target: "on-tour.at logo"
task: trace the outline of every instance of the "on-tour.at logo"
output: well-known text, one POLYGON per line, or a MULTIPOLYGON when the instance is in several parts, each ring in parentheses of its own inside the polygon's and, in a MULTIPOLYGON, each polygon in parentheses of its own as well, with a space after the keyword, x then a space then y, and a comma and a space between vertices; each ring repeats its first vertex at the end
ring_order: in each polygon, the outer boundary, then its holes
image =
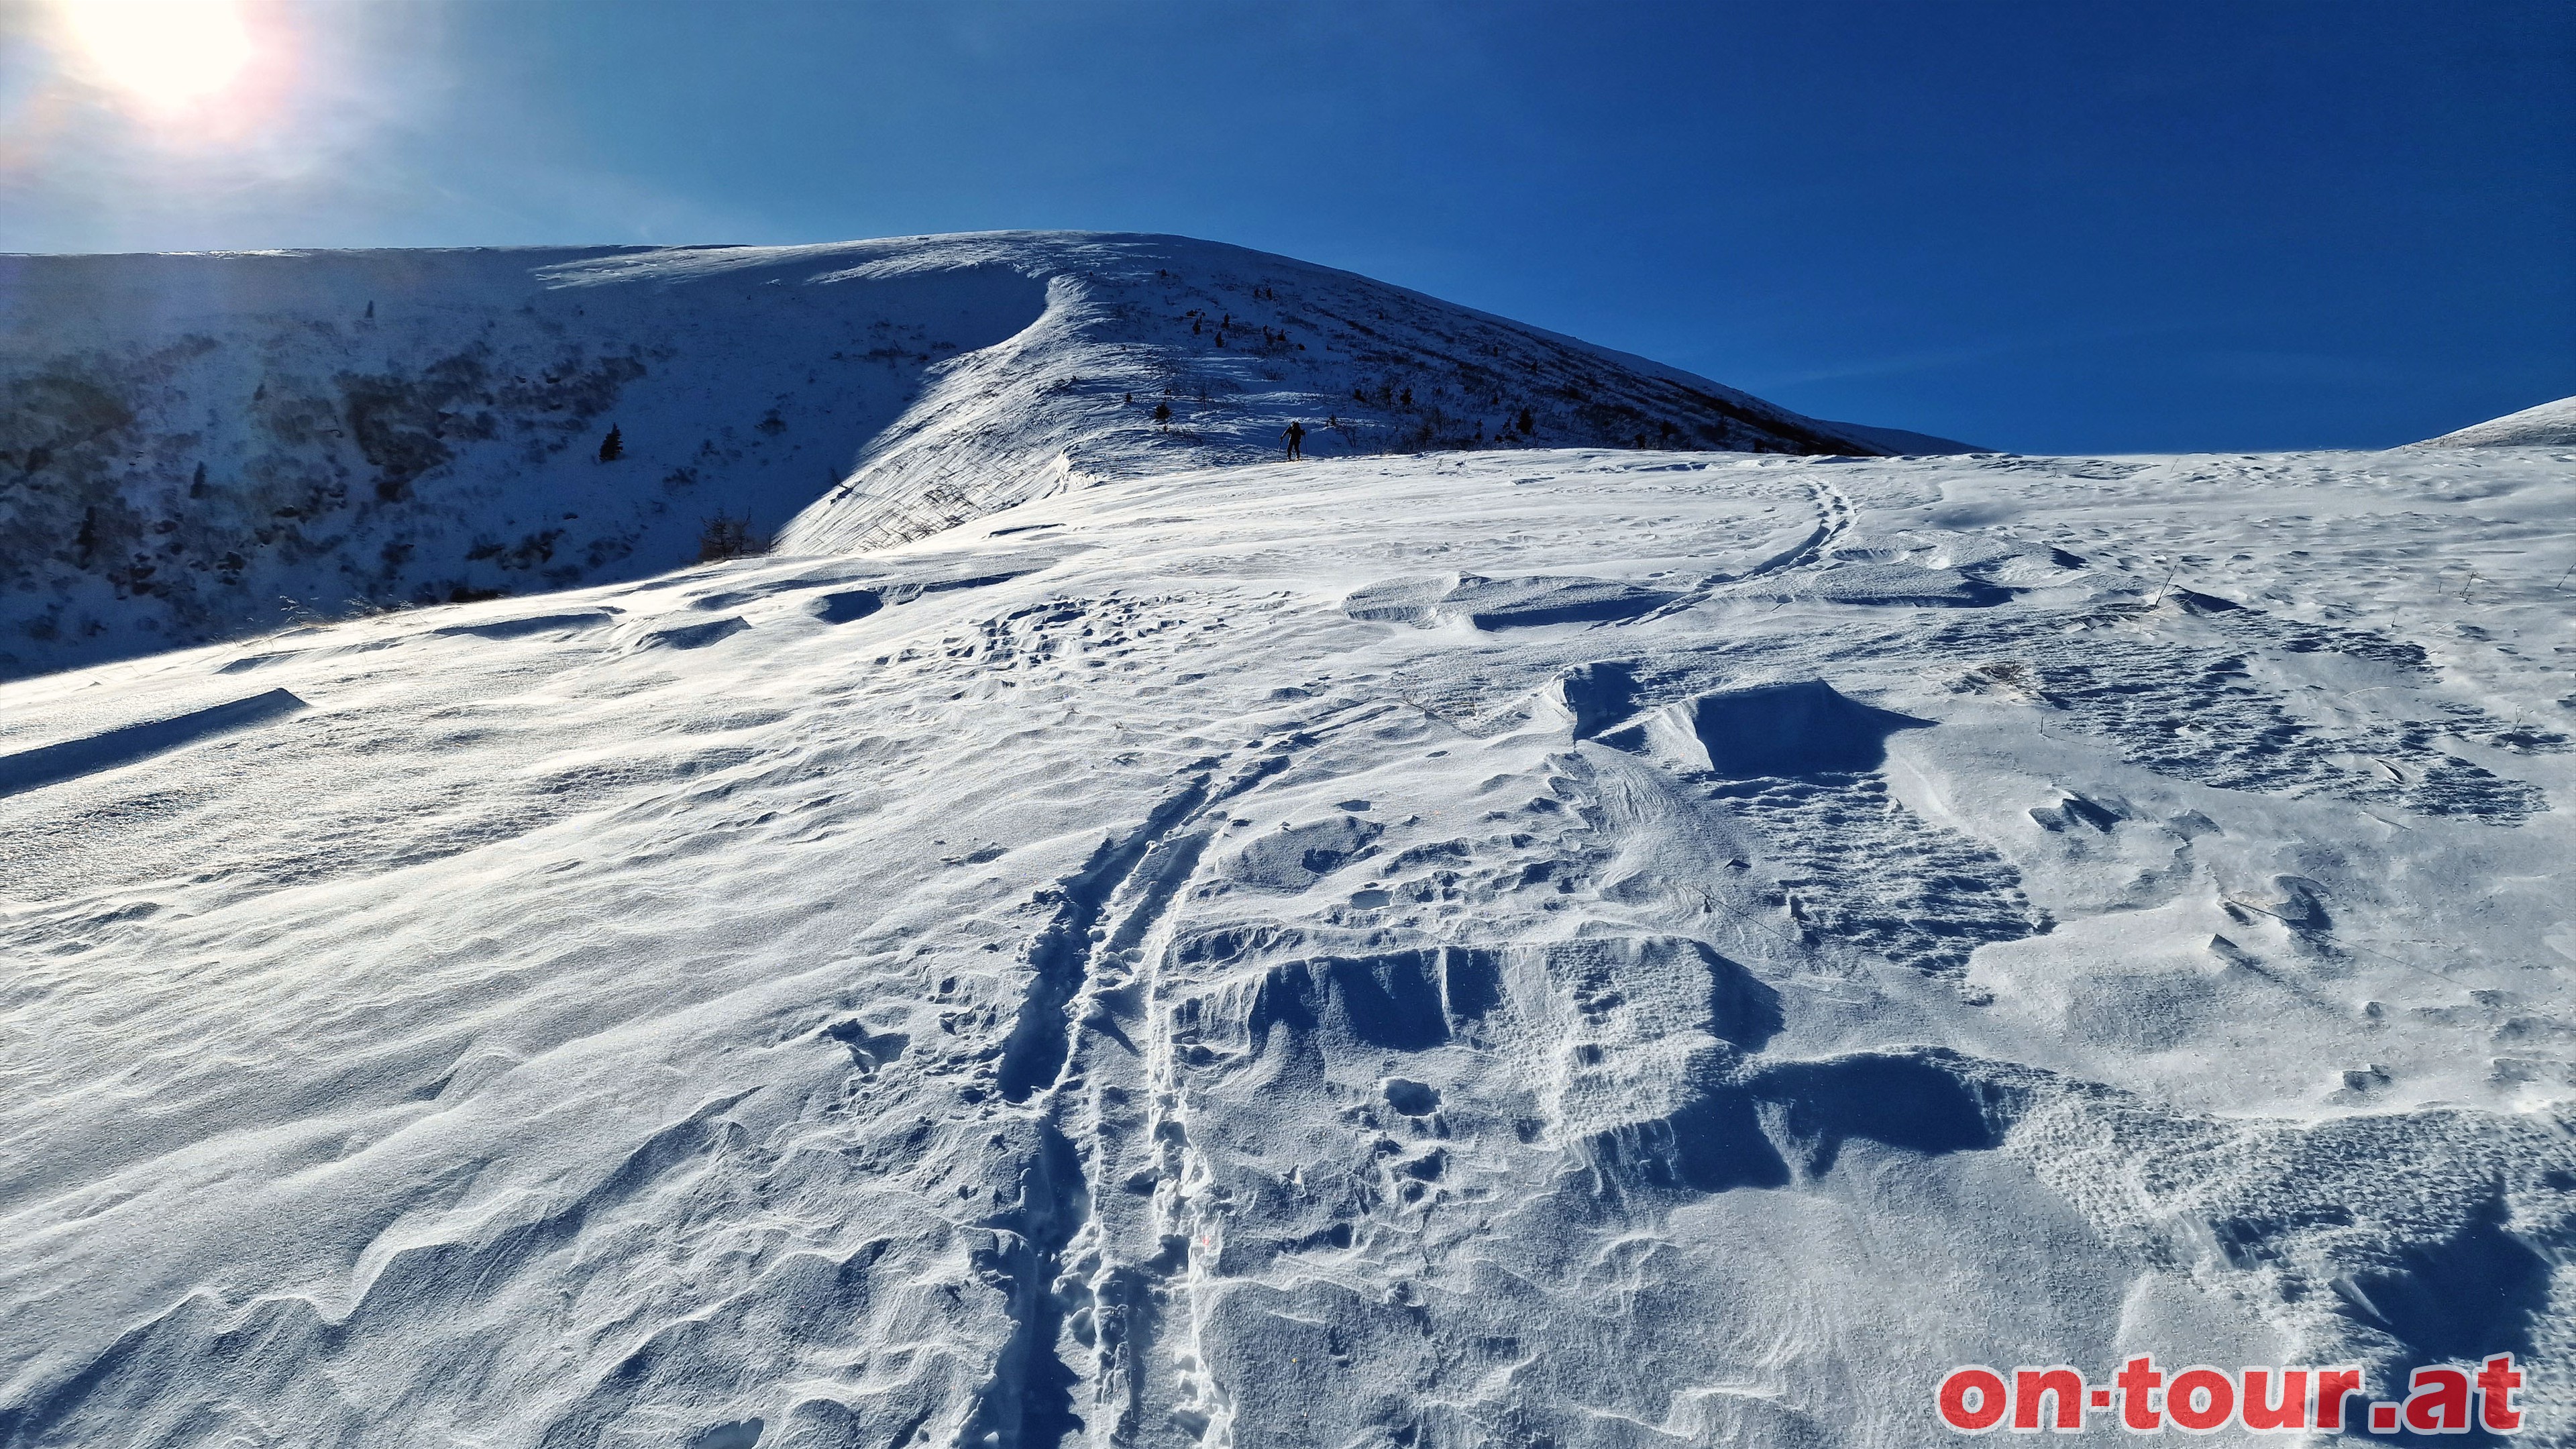
POLYGON ((2083 1432, 2092 1413, 2113 1413, 2120 1428, 2137 1433, 2209 1433, 2233 1426, 2256 1432, 2317 1429, 2376 1433, 2467 1434, 2475 1427, 2506 1435, 2520 1431, 2524 1419, 2512 1396, 2524 1383, 2510 1352, 2487 1357, 2482 1365, 2435 1365, 2412 1370, 2405 1399, 2347 1406, 2347 1400, 2363 1392, 2364 1370, 2354 1366, 2311 1368, 2245 1367, 2234 1374, 2200 1364, 2166 1375, 2149 1355, 2132 1356, 2107 1384, 2091 1384, 2071 1366, 2017 1367, 2010 1377, 1980 1364, 1958 1367, 1945 1376, 1935 1394, 1938 1417, 1949 1429, 1971 1435, 2006 1425, 2016 1431, 2083 1432))

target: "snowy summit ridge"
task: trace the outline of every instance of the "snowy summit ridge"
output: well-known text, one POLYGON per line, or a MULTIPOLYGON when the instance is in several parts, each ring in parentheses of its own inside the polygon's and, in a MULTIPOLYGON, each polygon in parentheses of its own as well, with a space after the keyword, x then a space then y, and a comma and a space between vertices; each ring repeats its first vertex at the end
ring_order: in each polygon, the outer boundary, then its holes
POLYGON ((1938 443, 1810 420, 1706 380, 1345 273, 1223 245, 1159 236, 1002 233, 800 246, 0 258, 0 597, 0 670, 22 673, 277 624, 282 599, 313 613, 521 593, 638 576, 694 561, 709 520, 723 515, 795 552, 831 552, 896 543, 1052 490, 1099 480, 1280 456, 1282 429, 1300 419, 1311 455, 1570 445, 1871 455, 1938 443))

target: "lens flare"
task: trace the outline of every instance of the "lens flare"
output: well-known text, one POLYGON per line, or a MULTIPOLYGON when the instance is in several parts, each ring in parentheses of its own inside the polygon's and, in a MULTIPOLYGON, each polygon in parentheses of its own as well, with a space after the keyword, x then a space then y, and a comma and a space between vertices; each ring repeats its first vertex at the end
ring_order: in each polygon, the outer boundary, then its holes
POLYGON ((170 114, 216 97, 233 84, 254 57, 252 39, 235 0, 56 0, 63 22, 97 81, 121 93, 143 110, 170 114))

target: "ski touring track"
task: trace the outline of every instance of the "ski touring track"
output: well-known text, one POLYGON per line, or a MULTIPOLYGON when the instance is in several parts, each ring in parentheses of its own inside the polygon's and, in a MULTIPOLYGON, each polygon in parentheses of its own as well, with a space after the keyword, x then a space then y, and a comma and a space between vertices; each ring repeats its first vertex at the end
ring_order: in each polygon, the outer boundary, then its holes
POLYGON ((1209 1177, 1193 1153, 1173 1033, 1154 1027, 1171 1010, 1159 971, 1174 944, 1171 915, 1234 804, 1277 778, 1329 734, 1381 718, 1402 705, 1363 700, 1294 727, 1231 768, 1213 757, 1127 833, 1104 840, 1082 867, 1047 893, 1055 912, 1024 952, 1029 982, 998 1067, 1003 1100, 1031 1114, 1037 1127, 1033 1157, 1022 1165, 1019 1202, 995 1221, 1004 1237, 1014 1334, 973 1417, 965 1443, 982 1433, 1018 1446, 1133 1443, 1151 1401, 1165 1404, 1174 1423, 1212 1447, 1231 1445, 1231 1408, 1195 1339, 1194 1291, 1221 1250, 1218 1221, 1192 1207, 1191 1190, 1209 1177))
POLYGON ((1815 528, 1795 545, 1758 563, 1739 574, 1711 573, 1667 602, 1633 620, 1606 621, 1600 628, 1616 623, 1649 623, 1686 611, 1708 601, 1718 590, 1797 570, 1811 570, 1826 563, 1836 546, 1848 535, 1853 525, 1854 509, 1848 497, 1828 480, 1807 479, 1818 522, 1815 528))

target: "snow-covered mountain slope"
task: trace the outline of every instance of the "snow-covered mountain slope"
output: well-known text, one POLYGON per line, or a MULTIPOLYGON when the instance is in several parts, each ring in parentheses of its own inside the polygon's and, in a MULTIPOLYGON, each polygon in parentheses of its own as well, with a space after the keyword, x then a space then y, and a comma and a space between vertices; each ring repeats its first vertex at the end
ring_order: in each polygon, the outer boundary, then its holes
POLYGON ((1871 445, 1878 453, 1894 456, 1928 456, 1988 453, 2001 451, 1979 445, 1908 430, 1826 421, 1823 426, 1838 436, 1849 437, 1871 445))
POLYGON ((1058 495, 873 555, 750 559, 552 597, 432 608, 28 680, 1 688, 0 1445, 1918 1446, 1942 1441, 1931 1390, 1953 1364, 2363 1364, 2383 1396, 2417 1363, 2520 1354, 2533 1443, 2576 1443, 2576 1004, 2570 820, 2569 454, 2534 450, 2212 458, 1860 460, 1553 450, 1354 458, 1168 473, 1058 495))
POLYGON ((0 258, 0 672, 18 675, 228 636, 297 616, 513 594, 644 576, 698 560, 710 524, 721 516, 803 552, 881 546, 1077 482, 1277 457, 1290 420, 1309 428, 1309 455, 1577 445, 1869 454, 1897 451, 1692 376, 1330 269, 1217 244, 1154 236, 1012 233, 789 247, 0 258))
POLYGON ((2428 447, 2498 446, 2576 446, 2576 396, 2539 405, 2449 433, 2411 446, 2428 447))

